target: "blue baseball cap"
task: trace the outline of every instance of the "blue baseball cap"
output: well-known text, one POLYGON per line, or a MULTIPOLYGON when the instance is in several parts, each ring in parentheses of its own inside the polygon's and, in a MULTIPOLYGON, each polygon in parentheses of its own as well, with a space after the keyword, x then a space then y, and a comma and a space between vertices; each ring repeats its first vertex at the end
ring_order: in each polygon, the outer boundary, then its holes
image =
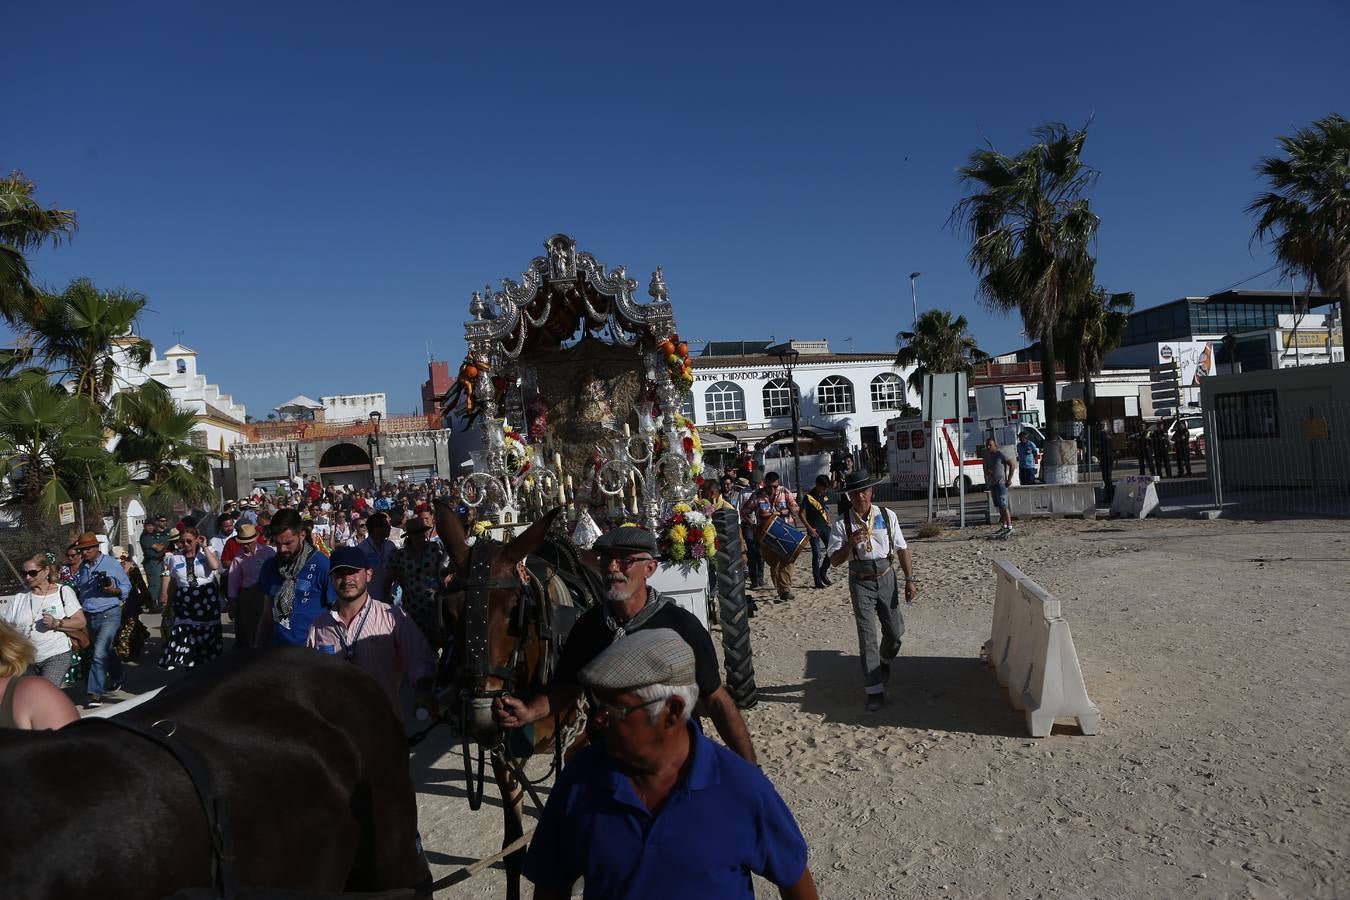
POLYGON ((365 569, 370 567, 366 554, 360 549, 356 547, 348 547, 344 546, 334 550, 329 559, 329 572, 335 572, 340 569, 365 569))

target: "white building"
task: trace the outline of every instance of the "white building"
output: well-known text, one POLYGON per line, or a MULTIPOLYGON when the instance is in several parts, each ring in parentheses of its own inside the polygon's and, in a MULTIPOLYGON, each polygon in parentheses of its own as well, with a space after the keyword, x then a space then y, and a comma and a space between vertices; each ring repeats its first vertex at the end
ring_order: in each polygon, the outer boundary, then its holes
MULTIPOLYGON (((1259 338, 1251 334, 1243 334, 1242 341, 1264 340, 1270 364, 1263 368, 1278 369, 1346 361, 1343 330, 1329 322, 1330 316, 1323 314, 1309 314, 1298 317, 1282 313, 1278 318, 1278 326, 1258 332, 1259 338)), ((1244 365, 1244 371, 1252 368, 1244 365)))
POLYGON ((706 454, 730 453, 741 440, 768 460, 768 467, 788 476, 792 467, 773 463, 791 449, 791 402, 794 381, 799 398, 799 445, 803 453, 802 479, 806 484, 821 466, 828 467, 828 452, 838 447, 867 448, 872 459, 880 460, 886 420, 907 404, 918 407, 920 401, 904 384, 909 372, 895 370, 893 353, 830 353, 827 341, 791 341, 771 348, 766 342, 718 342, 707 345, 702 354, 690 359, 695 380, 684 410, 700 429, 706 454), (789 348, 797 351, 791 382, 777 349, 789 348), (825 453, 808 465, 806 456, 825 453))
MULTIPOLYGON (((222 393, 218 385, 209 383, 206 377, 198 372, 196 351, 176 343, 160 358, 152 346, 150 363, 143 368, 132 366, 124 353, 117 353, 118 373, 114 380, 113 393, 153 380, 165 386, 175 403, 197 414, 197 422, 193 429, 192 438, 194 443, 218 456, 223 456, 226 448, 245 439, 246 410, 243 404, 236 403, 229 394, 222 393)), ((117 342, 126 347, 145 342, 142 337, 128 336, 117 342)))
POLYGON ((323 396, 318 399, 324 410, 324 421, 330 423, 340 423, 368 419, 373 412, 378 412, 382 417, 388 414, 385 392, 377 393, 323 396))

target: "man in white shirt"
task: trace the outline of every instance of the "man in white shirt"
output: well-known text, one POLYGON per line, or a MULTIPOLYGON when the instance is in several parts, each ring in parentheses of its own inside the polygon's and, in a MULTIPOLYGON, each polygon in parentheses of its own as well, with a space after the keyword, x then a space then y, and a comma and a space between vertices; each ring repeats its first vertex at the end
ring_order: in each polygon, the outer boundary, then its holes
POLYGON ((830 527, 829 553, 831 565, 848 567, 849 586, 857 628, 867 711, 877 711, 883 704, 890 673, 889 662, 899 654, 905 626, 899 607, 899 593, 894 564, 898 563, 904 575, 904 592, 906 603, 912 603, 917 595, 911 555, 893 512, 872 505, 872 487, 879 481, 864 473, 848 475, 843 487, 850 504, 830 527))
POLYGON ((223 551, 226 543, 234 534, 236 521, 235 516, 232 512, 224 512, 217 518, 217 533, 208 540, 208 548, 219 558, 223 551))

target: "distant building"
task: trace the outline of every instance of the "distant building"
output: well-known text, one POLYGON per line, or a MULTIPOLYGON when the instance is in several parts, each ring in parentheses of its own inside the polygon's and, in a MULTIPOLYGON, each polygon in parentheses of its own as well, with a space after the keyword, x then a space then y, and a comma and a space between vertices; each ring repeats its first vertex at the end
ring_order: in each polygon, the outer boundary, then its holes
POLYGON ((377 412, 382 416, 386 416, 388 412, 385 392, 375 393, 323 396, 318 399, 324 410, 323 422, 335 423, 348 422, 370 418, 371 414, 377 412))
MULTIPOLYGON (((151 362, 142 369, 130 364, 125 353, 117 353, 118 369, 112 393, 153 380, 163 385, 178 405, 195 413, 197 420, 192 433, 192 442, 218 456, 224 456, 224 450, 245 436, 246 409, 198 372, 197 352, 181 344, 176 344, 167 350, 161 359, 151 347, 151 362)), ((145 342, 144 338, 130 335, 117 341, 123 348, 145 342)))
POLYGON ((427 415, 439 414, 442 409, 444 402, 454 383, 450 375, 448 362, 431 360, 428 364, 428 380, 421 385, 422 412, 427 415))
POLYGON ((303 395, 298 395, 275 408, 277 419, 283 422, 320 422, 325 420, 325 405, 303 395))
MULTIPOLYGON (((686 400, 684 412, 699 428, 705 451, 722 451, 728 456, 742 440, 766 458, 766 466, 790 477, 791 464, 773 461, 791 455, 791 405, 794 391, 799 399, 799 446, 804 457, 837 449, 867 448, 870 458, 879 462, 883 457, 881 446, 885 423, 907 404, 917 406, 920 398, 910 394, 904 380, 909 373, 894 370, 894 353, 831 353, 827 341, 815 341, 791 341, 781 345, 758 342, 723 341, 708 344, 701 354, 691 359, 694 376, 693 392, 686 400), (777 351, 796 350, 792 382, 777 351)), ((812 467, 802 466, 803 483, 822 461, 813 460, 812 467)))

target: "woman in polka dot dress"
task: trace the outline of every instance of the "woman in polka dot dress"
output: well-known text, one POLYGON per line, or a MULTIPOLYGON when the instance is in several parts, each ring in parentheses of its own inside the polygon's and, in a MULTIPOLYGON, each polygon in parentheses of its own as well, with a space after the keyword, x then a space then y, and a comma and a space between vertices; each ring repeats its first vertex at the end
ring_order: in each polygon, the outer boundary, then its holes
POLYGON ((205 663, 221 653, 223 648, 220 616, 222 607, 216 575, 219 569, 219 560, 196 529, 190 527, 183 529, 181 541, 165 559, 164 580, 172 596, 173 624, 158 663, 163 669, 189 668, 205 663))

